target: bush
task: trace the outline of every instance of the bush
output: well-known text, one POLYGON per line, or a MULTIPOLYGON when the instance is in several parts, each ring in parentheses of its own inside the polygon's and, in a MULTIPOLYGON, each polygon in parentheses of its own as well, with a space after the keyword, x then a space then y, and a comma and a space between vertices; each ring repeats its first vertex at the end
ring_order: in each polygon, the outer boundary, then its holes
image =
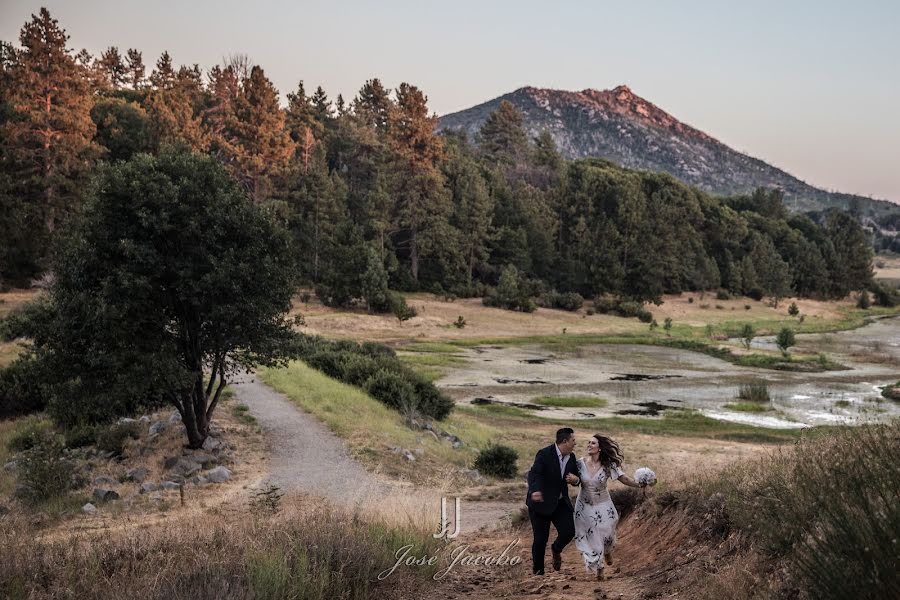
POLYGON ((465 327, 466 326, 466 322, 465 318, 461 315, 460 314, 455 322, 453 322, 453 326, 457 328, 457 329, 461 329, 465 327))
POLYGON ((454 405, 453 400, 444 394, 435 386, 430 382, 420 377, 416 377, 413 383, 414 393, 417 399, 417 404, 415 408, 421 413, 432 417, 438 420, 443 420, 449 415, 454 405))
POLYGON ((891 308, 900 304, 900 294, 897 290, 891 289, 883 283, 879 282, 873 282, 871 289, 874 299, 874 303, 879 306, 891 308))
POLYGON ((397 373, 381 368, 366 381, 365 388, 370 395, 384 404, 390 407, 405 413, 415 409, 417 405, 415 389, 406 379, 397 373))
POLYGON ((29 450, 38 444, 52 431, 52 424, 46 419, 34 416, 30 416, 17 426, 14 432, 7 442, 7 447, 10 452, 21 452, 29 450))
POLYGON ((305 360, 309 366, 321 371, 328 376, 335 379, 343 380, 345 371, 345 364, 348 358, 347 353, 336 349, 320 350, 305 360))
POLYGON ((618 305, 618 301, 613 298, 603 296, 605 297, 599 297, 594 300, 594 310, 600 314, 607 314, 617 310, 618 305))
POLYGON ((642 312, 646 312, 641 303, 633 301, 623 301, 618 303, 618 305, 615 310, 622 316, 630 318, 633 317, 638 317, 642 312))
POLYGON ((388 303, 390 308, 390 312, 401 322, 411 319, 417 315, 417 311, 412 307, 408 306, 404 297, 398 293, 392 292, 388 294, 388 303))
POLYGON ((474 467, 484 474, 495 477, 508 479, 516 476, 517 472, 516 463, 519 454, 513 449, 507 446, 499 445, 493 445, 480 451, 475 461, 474 467))
POLYGON ((688 302, 689 304, 693 304, 694 302, 694 297, 692 296, 688 298, 688 302))
POLYGON ((36 413, 45 409, 47 404, 45 394, 40 383, 42 379, 38 360, 27 354, 16 359, 4 369, 0 370, 0 419, 36 413))
POLYGON ((871 305, 870 297, 867 291, 863 290, 859 295, 857 301, 857 307, 864 310, 869 309, 871 305))
POLYGON ((359 387, 364 386, 367 380, 380 368, 379 361, 373 357, 361 354, 347 355, 342 363, 343 369, 341 380, 349 384, 359 387))
POLYGON ((580 294, 573 292, 560 293, 555 291, 550 291, 539 296, 537 303, 539 307, 558 309, 570 311, 576 311, 582 307, 584 300, 580 294))
POLYGON ((792 302, 789 307, 788 310, 788 314, 793 317, 796 317, 799 313, 799 308, 795 302, 792 302))
POLYGON ((651 312, 643 309, 637 315, 640 322, 646 323, 650 323, 654 321, 653 316, 651 312))
POLYGON ((46 431, 39 436, 34 445, 22 454, 18 469, 18 485, 15 495, 26 504, 33 505, 63 495, 73 487, 74 465, 65 457, 63 445, 58 435, 46 431))
POLYGON ((140 438, 141 426, 137 423, 118 423, 102 429, 97 433, 96 438, 97 448, 104 452, 112 452, 116 455, 122 455, 127 438, 136 439, 140 438))
POLYGON ((787 355, 787 350, 796 344, 796 338, 793 330, 789 328, 782 328, 779 332, 776 338, 776 344, 781 350, 783 354, 787 355))
POLYGON ((65 446, 68 448, 77 448, 95 444, 97 440, 98 427, 90 424, 78 424, 66 430, 64 433, 65 446))
POLYGON ((731 295, 728 291, 724 289, 721 289, 717 291, 716 295, 716 299, 722 301, 731 299, 731 295))

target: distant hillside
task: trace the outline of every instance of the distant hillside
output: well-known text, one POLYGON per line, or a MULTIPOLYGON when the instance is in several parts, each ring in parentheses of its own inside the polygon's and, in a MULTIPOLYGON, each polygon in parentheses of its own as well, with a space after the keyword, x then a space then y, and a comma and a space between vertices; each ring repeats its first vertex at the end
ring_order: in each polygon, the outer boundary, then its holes
POLYGON ((605 91, 589 90, 574 92, 526 87, 471 108, 441 117, 438 125, 440 130, 463 130, 473 137, 486 118, 505 99, 523 112, 526 130, 533 135, 547 129, 566 158, 603 157, 630 168, 667 172, 687 183, 712 193, 724 195, 748 193, 759 187, 777 187, 784 191, 787 206, 794 211, 819 210, 834 206, 847 209, 855 200, 865 216, 880 217, 888 213, 900 213, 900 205, 849 194, 829 192, 812 186, 769 164, 736 151, 703 132, 684 124, 655 105, 634 94, 626 85, 605 91))

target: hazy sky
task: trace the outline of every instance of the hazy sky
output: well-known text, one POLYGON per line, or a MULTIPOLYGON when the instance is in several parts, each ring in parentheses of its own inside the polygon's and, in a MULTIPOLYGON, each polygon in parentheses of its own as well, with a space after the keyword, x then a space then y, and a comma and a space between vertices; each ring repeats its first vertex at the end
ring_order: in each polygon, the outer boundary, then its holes
POLYGON ((891 0, 846 2, 793 0, 747 2, 650 0, 643 2, 580 1, 556 2, 461 0, 452 2, 406 1, 200 1, 0 0, 0 39, 18 42, 18 32, 30 15, 46 5, 71 37, 70 46, 97 54, 109 45, 142 49, 148 67, 167 48, 176 63, 198 63, 206 69, 231 53, 243 53, 262 66, 284 97, 302 78, 308 91, 321 84, 332 98, 341 92, 348 101, 366 79, 378 76, 390 88, 405 80, 422 88, 438 115, 463 109, 526 85, 573 90, 610 88, 622 83, 676 117, 735 148, 760 158, 816 186, 900 201, 900 2, 891 0))

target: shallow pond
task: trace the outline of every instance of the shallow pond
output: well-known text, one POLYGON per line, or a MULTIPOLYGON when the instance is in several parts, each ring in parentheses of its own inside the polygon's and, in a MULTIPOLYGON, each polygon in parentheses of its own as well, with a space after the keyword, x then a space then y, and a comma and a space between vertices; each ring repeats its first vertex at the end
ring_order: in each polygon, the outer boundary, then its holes
MULTIPOLYGON (((818 373, 786 372, 737 366, 700 353, 656 346, 618 344, 582 346, 573 352, 557 354, 538 346, 481 346, 462 351, 468 362, 452 368, 436 383, 459 403, 515 403, 537 415, 574 419, 637 414, 654 416, 666 410, 696 409, 713 418, 768 427, 800 427, 825 424, 881 421, 900 416, 900 404, 880 396, 880 387, 900 380, 900 318, 882 320, 850 332, 798 335, 798 352, 823 352, 851 369, 818 373), (736 402, 740 384, 759 380, 767 382, 771 402, 765 412, 749 413, 730 410, 723 405, 736 402), (606 407, 544 407, 533 403, 540 396, 581 396, 606 400, 606 407)), ((759 338, 754 344, 763 349, 774 343, 771 338, 759 338)))

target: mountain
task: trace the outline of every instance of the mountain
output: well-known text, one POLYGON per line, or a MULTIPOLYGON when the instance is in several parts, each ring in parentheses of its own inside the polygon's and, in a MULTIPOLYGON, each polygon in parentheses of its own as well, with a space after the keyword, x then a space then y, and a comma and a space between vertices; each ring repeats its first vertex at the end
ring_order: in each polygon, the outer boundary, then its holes
POLYGON ((877 218, 890 213, 900 213, 900 205, 855 195, 831 192, 814 187, 767 163, 734 150, 707 134, 683 123, 657 106, 635 94, 625 84, 610 90, 600 91, 591 89, 575 92, 525 87, 471 108, 440 117, 438 130, 463 130, 472 138, 486 119, 505 99, 522 112, 526 130, 532 137, 544 130, 548 130, 566 158, 603 157, 628 168, 666 172, 689 184, 714 194, 727 195, 749 193, 759 187, 775 187, 783 190, 787 207, 795 211, 820 210, 834 206, 846 209, 856 202, 865 215, 877 218))

